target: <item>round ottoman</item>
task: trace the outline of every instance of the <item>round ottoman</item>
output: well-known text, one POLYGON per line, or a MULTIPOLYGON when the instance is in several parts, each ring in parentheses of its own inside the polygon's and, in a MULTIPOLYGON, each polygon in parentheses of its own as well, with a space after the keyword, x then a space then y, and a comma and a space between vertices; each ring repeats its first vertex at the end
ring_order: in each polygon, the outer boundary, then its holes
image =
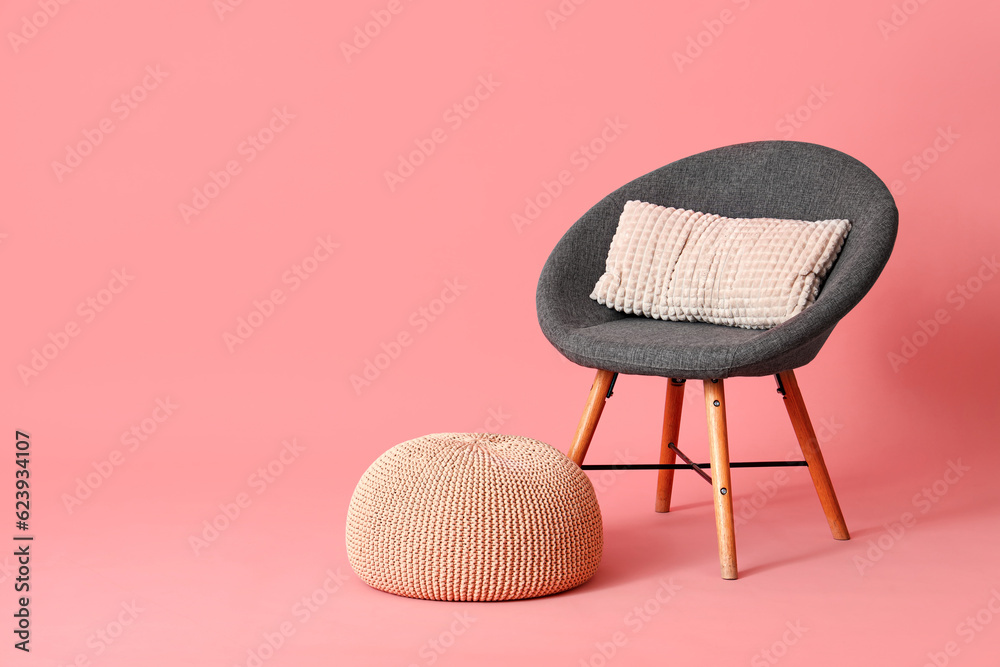
POLYGON ((530 438, 484 433, 440 433, 409 440, 389 449, 368 468, 354 491, 347 516, 347 548, 350 564, 361 579, 378 590, 415 598, 456 601, 501 601, 543 596, 576 587, 592 578, 602 557, 604 527, 593 487, 585 473, 557 449, 530 438))

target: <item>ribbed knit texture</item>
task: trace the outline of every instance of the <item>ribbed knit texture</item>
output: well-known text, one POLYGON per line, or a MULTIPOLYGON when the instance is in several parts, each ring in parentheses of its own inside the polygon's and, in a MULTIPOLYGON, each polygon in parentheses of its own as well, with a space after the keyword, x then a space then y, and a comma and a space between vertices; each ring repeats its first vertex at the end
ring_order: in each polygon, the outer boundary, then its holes
POLYGON ((584 472, 558 450, 540 441, 522 437, 484 433, 443 433, 428 435, 396 445, 377 459, 364 474, 352 495, 347 520, 347 547, 349 562, 360 578, 375 588, 407 597, 461 601, 497 601, 536 597, 570 589, 591 579, 601 560, 603 545, 602 519, 592 484, 584 472))
POLYGON ((811 222, 769 218, 732 218, 630 200, 625 203, 607 258, 605 273, 598 279, 590 298, 624 313, 666 320, 704 322, 761 330, 781 324, 814 302, 824 278, 838 256, 851 225, 848 220, 838 219, 811 222))

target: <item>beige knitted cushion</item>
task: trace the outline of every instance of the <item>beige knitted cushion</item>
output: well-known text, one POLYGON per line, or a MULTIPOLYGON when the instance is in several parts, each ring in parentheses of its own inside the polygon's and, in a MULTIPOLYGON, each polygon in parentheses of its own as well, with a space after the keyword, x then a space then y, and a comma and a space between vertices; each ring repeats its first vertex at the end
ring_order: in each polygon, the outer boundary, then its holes
POLYGON ((361 579, 375 588, 404 596, 436 600, 495 601, 535 597, 567 590, 591 579, 603 554, 603 523, 594 490, 586 474, 554 447, 530 438, 483 433, 440 433, 403 442, 381 455, 363 475, 351 499, 347 522, 347 547, 350 564, 361 579))
POLYGON ((777 326, 812 304, 825 277, 839 253, 850 227, 849 220, 837 219, 812 222, 769 218, 732 218, 630 200, 625 205, 606 260, 606 269, 590 296, 598 302, 622 312, 667 320, 698 321, 755 329, 777 326))

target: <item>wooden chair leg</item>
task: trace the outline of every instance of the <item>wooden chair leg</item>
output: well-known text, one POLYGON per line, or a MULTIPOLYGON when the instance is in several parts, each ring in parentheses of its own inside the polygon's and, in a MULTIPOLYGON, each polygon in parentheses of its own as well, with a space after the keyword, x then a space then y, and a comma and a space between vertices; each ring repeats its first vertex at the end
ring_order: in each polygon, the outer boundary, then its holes
POLYGON ((849 540, 850 536, 810 419, 793 371, 789 370, 778 374, 784 390, 784 403, 792 423, 797 438, 810 472, 814 485, 834 538, 838 540, 849 540))
MULTIPOLYGON (((678 442, 685 386, 685 379, 670 379, 667 386, 665 402, 662 434, 661 441, 660 464, 673 465, 676 460, 676 452, 668 446, 678 442)), ((658 475, 658 480, 655 507, 655 511, 662 513, 669 512, 675 471, 671 469, 660 469, 658 475)))
POLYGON ((704 381, 706 409, 708 426, 715 512, 722 579, 737 579, 737 560, 732 499, 723 379, 704 381))
POLYGON ((582 465, 595 431, 606 401, 607 394, 614 376, 613 371, 598 370, 586 405, 569 451, 568 457, 578 465, 582 465))

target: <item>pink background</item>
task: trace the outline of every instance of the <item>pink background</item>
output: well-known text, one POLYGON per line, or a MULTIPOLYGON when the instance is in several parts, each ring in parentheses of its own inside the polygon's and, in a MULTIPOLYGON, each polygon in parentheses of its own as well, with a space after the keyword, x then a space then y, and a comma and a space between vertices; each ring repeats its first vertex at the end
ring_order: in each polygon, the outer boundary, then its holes
MULTIPOLYGON (((410 2, 272 3, 9 0, 1 8, 4 215, 0 219, 0 270, 5 318, 2 381, 4 543, 13 545, 14 430, 28 431, 32 441, 32 652, 13 650, 13 556, 0 556, 0 662, 5 665, 255 665, 386 665, 644 665, 995 664, 1000 648, 996 335, 1000 286, 991 263, 1000 244, 996 221, 997 3, 772 1, 524 3, 410 2), (397 442, 431 432, 493 430, 536 437, 566 451, 594 373, 563 360, 538 331, 533 294, 542 263, 565 230, 608 191, 669 161, 725 144, 771 138, 813 141, 845 151, 869 165, 896 193, 902 222, 894 254, 874 291, 840 325, 816 360, 798 374, 853 536, 846 544, 832 540, 805 471, 734 471, 740 581, 720 580, 709 488, 692 474, 678 474, 674 514, 652 512, 656 473, 592 473, 604 514, 607 550, 596 578, 573 592, 539 600, 487 605, 420 602, 373 591, 352 575, 345 554, 344 517, 355 482, 378 455, 397 442), (384 174, 428 140, 435 150, 391 189, 384 174), (351 385, 384 346, 397 352, 368 385, 351 385), (567 185, 539 211, 525 210, 562 171, 567 185), (342 48, 367 27, 375 35, 347 57, 342 48), (240 317, 260 325, 234 344, 240 317), (204 522, 230 526, 207 541, 204 522), (517 230, 512 215, 535 217, 517 230)), ((665 381, 623 376, 595 437, 590 462, 656 461, 665 381)), ((733 459, 782 458, 794 449, 793 434, 770 378, 727 383, 733 459)), ((698 460, 707 456, 700 383, 691 382, 681 440, 698 460)))

